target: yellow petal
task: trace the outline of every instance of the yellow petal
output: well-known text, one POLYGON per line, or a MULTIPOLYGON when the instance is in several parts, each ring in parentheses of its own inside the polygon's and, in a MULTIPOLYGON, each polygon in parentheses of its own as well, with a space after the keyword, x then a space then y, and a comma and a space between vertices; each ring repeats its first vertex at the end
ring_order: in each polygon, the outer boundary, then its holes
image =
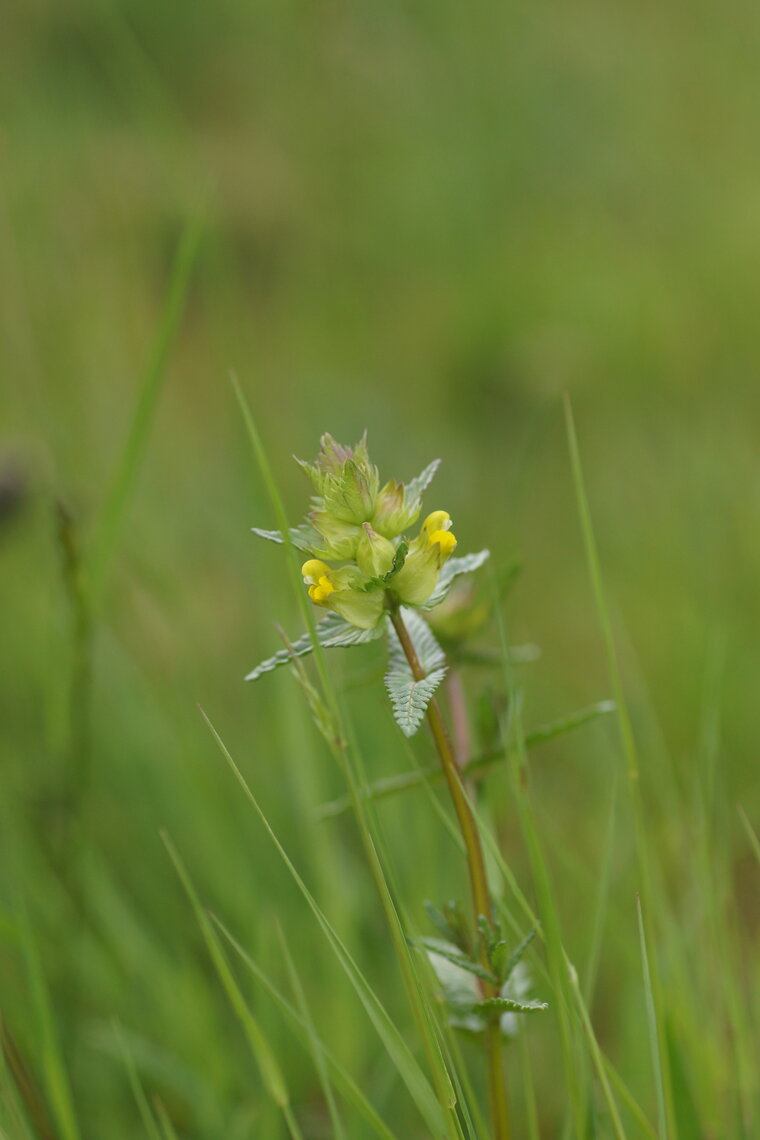
POLYGON ((438 510, 428 515, 423 524, 422 531, 429 537, 429 541, 432 542, 432 534, 442 530, 448 530, 451 525, 450 515, 446 511, 438 510))
POLYGON ((437 543, 440 547, 442 557, 446 558, 452 554, 457 545, 457 541, 454 535, 451 531, 443 530, 437 530, 430 535, 430 541, 431 545, 437 543))
POLYGON ((323 561, 316 559, 309 559, 301 566, 301 572, 305 580, 309 581, 316 584, 323 575, 329 574, 330 569, 323 561))

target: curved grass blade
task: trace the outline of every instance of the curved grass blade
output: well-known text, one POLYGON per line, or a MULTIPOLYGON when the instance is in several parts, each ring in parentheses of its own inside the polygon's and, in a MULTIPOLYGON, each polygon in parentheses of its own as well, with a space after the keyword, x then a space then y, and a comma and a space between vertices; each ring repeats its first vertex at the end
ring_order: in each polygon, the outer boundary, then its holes
POLYGON ((278 933, 283 957, 288 973, 293 991, 306 1029, 309 1050, 325 1098, 332 1129, 333 1140, 345 1140, 345 1134, 330 1080, 325 1060, 318 1046, 318 1039, 301 981, 281 927, 278 923, 278 933))
POLYGON ((181 237, 172 268, 167 296, 156 337, 146 370, 141 381, 136 408, 119 464, 103 505, 91 548, 89 566, 93 602, 97 604, 103 590, 108 562, 118 541, 128 502, 147 443, 171 348, 183 314, 190 282, 200 245, 204 223, 204 212, 201 208, 187 224, 181 237))
POLYGON ((53 1011, 38 949, 27 914, 24 912, 21 926, 23 951, 37 1018, 39 1037, 39 1057, 44 1077, 51 1112, 62 1140, 82 1140, 75 1112, 73 1098, 66 1069, 58 1041, 53 1011))
POLYGON ((270 839, 325 935, 343 970, 351 983, 393 1063, 398 1071, 421 1115, 435 1135, 445 1135, 449 1130, 445 1112, 438 1100, 428 1079, 374 991, 369 984, 346 947, 319 906, 281 844, 253 793, 213 725, 203 710, 200 710, 217 744, 270 839))
POLYGON ((129 1049, 118 1022, 114 1020, 113 1029, 117 1042, 127 1073, 131 1089, 141 1117, 148 1140, 162 1140, 160 1132, 148 1102, 132 1055, 129 1049))
MULTIPOLYGON (((399 1140, 381 1118, 350 1074, 319 1037, 315 1035, 313 1041, 331 1071, 335 1083, 346 1101, 354 1106, 381 1140, 399 1140)), ((217 916, 211 913, 211 918, 221 933, 242 961, 286 1016, 295 1032, 306 1045, 308 1037, 308 1026, 303 1016, 288 1001, 264 972, 243 948, 217 916)))
POLYGON ((200 902, 187 870, 167 833, 162 830, 161 837, 190 902, 215 968, 232 1007, 241 1024, 269 1096, 281 1110, 294 1140, 300 1140, 300 1131, 294 1124, 289 1109, 289 1095, 286 1082, 279 1064, 257 1021, 251 1011, 234 976, 214 930, 200 902))

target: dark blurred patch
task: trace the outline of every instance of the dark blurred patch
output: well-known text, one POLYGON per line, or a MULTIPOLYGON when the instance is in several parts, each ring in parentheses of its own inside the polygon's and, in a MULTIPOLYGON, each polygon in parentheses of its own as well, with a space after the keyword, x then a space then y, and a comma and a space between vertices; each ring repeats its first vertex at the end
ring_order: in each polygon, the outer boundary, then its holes
POLYGON ((474 437, 482 441, 503 439, 506 425, 524 420, 531 400, 525 394, 526 382, 519 363, 510 353, 503 334, 493 329, 470 337, 451 352, 446 383, 448 391, 450 411, 455 420, 474 437))
POLYGON ((29 490, 28 479, 22 466, 17 459, 0 457, 0 536, 4 533, 8 527, 21 512, 29 497, 29 490))

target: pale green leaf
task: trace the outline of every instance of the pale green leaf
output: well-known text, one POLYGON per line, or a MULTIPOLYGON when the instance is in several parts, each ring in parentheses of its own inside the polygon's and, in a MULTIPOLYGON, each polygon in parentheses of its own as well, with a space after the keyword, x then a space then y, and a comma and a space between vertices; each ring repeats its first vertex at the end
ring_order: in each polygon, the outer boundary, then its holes
POLYGON ((548 1008, 548 1004, 533 999, 522 1001, 515 998, 500 996, 473 1005, 473 1013, 488 1016, 493 1014, 514 1013, 527 1013, 544 1011, 548 1008))
MULTIPOLYGON (((316 630, 319 643, 323 648, 346 647, 369 642, 381 636, 384 631, 383 622, 371 630, 361 629, 352 625, 339 615, 331 613, 317 625, 316 630)), ((313 651, 314 646, 310 634, 306 633, 299 638, 289 647, 279 651, 263 662, 247 675, 245 680, 252 681, 259 679, 262 675, 290 662, 293 658, 303 656, 313 651)))
POLYGON ((409 737, 415 733, 422 721, 431 698, 445 675, 446 669, 442 668, 434 671, 421 680, 417 681, 410 677, 398 672, 387 672, 385 679, 386 686, 390 696, 395 719, 404 734, 409 737))
MULTIPOLYGON (((323 541, 314 528, 307 524, 289 529, 290 539, 294 547, 304 552, 309 553, 320 547, 323 541)), ((283 533, 279 530, 267 530, 254 527, 252 533, 269 541, 280 544, 284 543, 283 533)))
POLYGON ((436 588, 431 596, 421 608, 428 610, 433 608, 444 600, 454 579, 463 574, 471 572, 481 567, 491 554, 487 549, 460 557, 450 558, 444 565, 441 570, 436 588))
POLYGON ((421 499, 422 495, 432 481, 441 463, 441 459, 435 459, 415 478, 410 481, 405 487, 405 495, 407 503, 410 505, 421 499))

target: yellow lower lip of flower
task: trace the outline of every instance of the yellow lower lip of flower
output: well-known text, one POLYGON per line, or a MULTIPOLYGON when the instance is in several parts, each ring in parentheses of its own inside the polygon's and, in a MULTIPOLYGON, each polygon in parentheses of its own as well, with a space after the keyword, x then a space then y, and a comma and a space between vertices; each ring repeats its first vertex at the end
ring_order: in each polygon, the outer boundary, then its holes
POLYGON ((319 579, 318 583, 310 586, 308 592, 310 598, 316 604, 324 604, 331 594, 335 592, 335 587, 326 575, 322 575, 319 579))
POLYGON ((447 557, 453 552, 457 545, 457 541, 454 535, 451 531, 441 530, 436 530, 430 536, 429 541, 431 545, 438 543, 442 556, 447 557))

